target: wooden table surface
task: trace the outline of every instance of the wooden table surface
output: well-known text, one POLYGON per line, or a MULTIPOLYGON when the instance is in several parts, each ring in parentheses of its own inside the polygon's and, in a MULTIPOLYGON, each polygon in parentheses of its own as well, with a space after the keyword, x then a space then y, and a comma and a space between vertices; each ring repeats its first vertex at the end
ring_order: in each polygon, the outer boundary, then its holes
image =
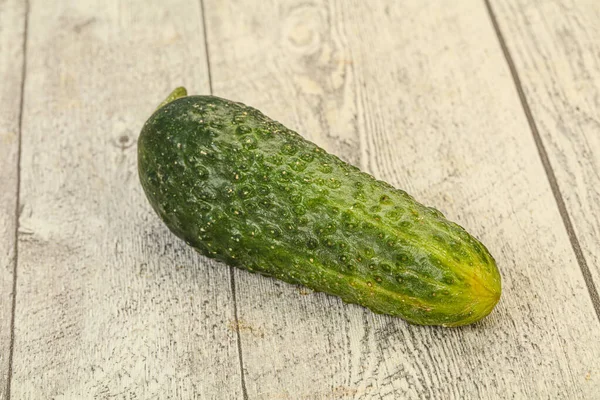
POLYGON ((0 0, 0 399, 600 399, 600 3, 596 0, 412 0, 408 1, 320 0, 88 0, 82 1, 0 0), (136 168, 136 137, 146 118, 170 90, 182 84, 195 94, 213 94, 251 104, 333 153, 433 205, 481 239, 496 258, 503 277, 503 297, 496 310, 480 324, 454 329, 413 326, 328 296, 221 265, 197 255, 169 233, 153 213, 139 185, 136 168))

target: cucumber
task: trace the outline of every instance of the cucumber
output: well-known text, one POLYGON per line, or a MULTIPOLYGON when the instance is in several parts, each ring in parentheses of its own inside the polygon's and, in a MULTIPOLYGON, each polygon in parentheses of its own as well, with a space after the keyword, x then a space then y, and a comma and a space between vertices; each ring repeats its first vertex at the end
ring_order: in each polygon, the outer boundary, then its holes
POLYGON ((344 302, 360 304, 376 313, 398 316, 411 323, 425 325, 459 326, 475 322, 489 314, 500 299, 501 279, 495 262, 485 246, 458 225, 449 221, 436 209, 422 205, 405 192, 374 178, 334 156, 251 107, 214 96, 188 96, 184 88, 177 88, 145 123, 138 140, 138 168, 141 183, 151 205, 172 232, 203 255, 243 269, 340 297, 344 302))

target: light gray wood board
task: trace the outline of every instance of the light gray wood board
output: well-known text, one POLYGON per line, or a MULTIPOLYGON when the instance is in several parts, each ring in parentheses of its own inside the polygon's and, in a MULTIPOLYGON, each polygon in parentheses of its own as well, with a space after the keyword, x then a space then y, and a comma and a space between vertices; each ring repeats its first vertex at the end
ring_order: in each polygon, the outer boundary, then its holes
POLYGON ((24 25, 25 11, 24 3, 18 0, 0 0, 0 82, 0 150, 0 400, 5 398, 8 382, 13 294, 13 286, 15 259, 15 238, 17 218, 16 205, 17 207, 19 126, 23 56, 24 25))
POLYGON ((426 204, 434 205, 482 239, 496 257, 503 276, 504 295, 495 313, 476 326, 454 329, 410 326, 398 319, 378 315, 322 294, 304 295, 305 290, 241 271, 235 273, 245 382, 250 399, 296 398, 490 398, 594 398, 599 391, 600 333, 598 323, 512 80, 483 1, 454 2, 452 7, 440 7, 439 2, 290 1, 286 2, 241 0, 234 2, 205 0, 208 43, 214 94, 249 103, 335 153, 416 196, 426 204))
POLYGON ((600 287, 600 26, 600 1, 559 0, 540 2, 510 0, 492 3, 502 32, 506 32, 506 41, 522 83, 524 92, 552 166, 586 262, 590 270, 596 288, 600 287))
POLYGON ((60 1, 50 6, 42 0, 31 0, 29 18, 28 61, 23 124, 21 197, 23 206, 19 234, 19 252, 12 399, 120 398, 125 399, 217 399, 240 397, 240 372, 229 270, 197 256, 166 230, 149 206, 139 186, 136 165, 136 140, 141 126, 172 88, 183 83, 196 92, 208 91, 208 84, 200 6, 192 1, 147 2, 143 1, 60 1))

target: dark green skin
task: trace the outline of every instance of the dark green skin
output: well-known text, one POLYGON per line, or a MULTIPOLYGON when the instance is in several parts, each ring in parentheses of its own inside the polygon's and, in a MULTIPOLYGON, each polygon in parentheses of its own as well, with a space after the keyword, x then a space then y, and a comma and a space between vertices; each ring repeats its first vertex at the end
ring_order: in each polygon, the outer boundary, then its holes
POLYGON ((405 192, 376 179, 332 155, 253 108, 213 96, 185 96, 184 89, 179 89, 146 121, 138 141, 138 166, 141 183, 152 206, 172 232, 202 254, 230 265, 338 296, 346 302, 359 304, 379 313, 394 315, 416 324, 454 326, 472 323, 488 315, 499 300, 501 289, 500 276, 493 258, 482 244, 458 225, 449 221, 437 210, 420 204, 405 192))

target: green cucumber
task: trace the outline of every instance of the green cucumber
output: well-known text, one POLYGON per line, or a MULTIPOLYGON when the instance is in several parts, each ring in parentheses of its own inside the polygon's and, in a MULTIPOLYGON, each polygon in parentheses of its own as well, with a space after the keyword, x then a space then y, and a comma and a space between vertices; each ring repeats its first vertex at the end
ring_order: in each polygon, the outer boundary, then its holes
POLYGON ((413 324, 455 326, 474 323, 489 314, 500 299, 501 279, 495 262, 485 246, 458 225, 449 221, 436 209, 422 205, 405 192, 376 179, 334 156, 251 107, 213 96, 188 96, 184 88, 178 88, 145 123, 138 140, 138 167, 141 184, 153 208, 172 232, 203 255, 243 269, 340 297, 343 301, 364 306, 375 312, 400 317, 413 324))

